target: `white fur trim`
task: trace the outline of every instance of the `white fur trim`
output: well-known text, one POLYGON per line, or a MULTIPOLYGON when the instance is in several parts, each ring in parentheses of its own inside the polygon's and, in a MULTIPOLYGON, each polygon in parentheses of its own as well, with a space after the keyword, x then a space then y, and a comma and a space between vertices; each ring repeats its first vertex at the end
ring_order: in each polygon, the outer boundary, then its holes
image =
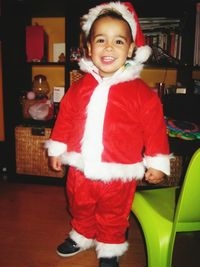
POLYGON ((161 171, 167 175, 170 175, 170 160, 171 156, 169 155, 162 155, 160 154, 153 157, 147 156, 145 156, 144 161, 147 168, 151 168, 150 167, 161 171))
MULTIPOLYGON (((113 78, 109 80, 109 86, 120 83, 121 82, 126 82, 140 77, 140 74, 143 68, 143 65, 133 60, 127 60, 125 64, 125 68, 121 69, 120 69, 111 77, 113 78)), ((79 63, 80 69, 85 72, 88 73, 90 73, 100 84, 104 81, 102 79, 98 74, 96 68, 90 60, 83 58, 82 58, 79 63)), ((105 84, 106 84, 105 80, 104 83, 105 84)))
POLYGON ((84 250, 88 249, 94 246, 95 242, 93 239, 89 239, 75 231, 73 228, 69 233, 70 238, 77 243, 78 246, 84 250))
POLYGON ((62 164, 67 165, 67 164, 71 166, 75 167, 81 171, 83 172, 84 171, 84 167, 83 158, 80 153, 74 152, 66 152, 61 155, 61 160, 62 164))
POLYGON ((64 153, 67 149, 67 145, 63 143, 58 141, 54 141, 51 139, 50 139, 46 141, 44 146, 45 146, 46 149, 48 149, 48 156, 59 156, 64 153))
POLYGON ((101 156, 103 149, 102 139, 103 133, 103 126, 105 114, 107 103, 108 95, 110 87, 106 82, 103 82, 97 86, 94 91, 90 99, 90 101, 87 107, 87 117, 86 121, 84 134, 82 140, 82 153, 83 157, 86 162, 101 162, 101 156))
POLYGON ((139 63, 143 63, 143 62, 147 61, 152 52, 152 50, 149 46, 145 45, 145 46, 138 47, 135 54, 134 61, 139 63))
POLYGON ((135 40, 137 26, 136 23, 134 16, 134 14, 129 11, 127 7, 123 4, 119 2, 109 2, 111 3, 106 3, 95 7, 90 9, 88 14, 83 16, 83 24, 82 28, 86 35, 87 37, 89 33, 92 25, 95 20, 104 9, 111 9, 115 10, 122 15, 122 16, 128 23, 131 29, 133 38, 135 40))
POLYGON ((143 162, 136 163, 132 164, 107 163, 105 162, 95 162, 91 161, 87 162, 85 161, 80 153, 72 152, 68 152, 63 154, 61 159, 63 164, 68 164, 78 169, 84 173, 86 177, 92 180, 100 180, 106 182, 108 182, 115 179, 119 179, 125 182, 128 181, 135 179, 138 180, 143 178, 144 176, 145 168, 143 162))
POLYGON ((87 72, 92 74, 94 78, 99 82, 97 83, 101 83, 102 82, 102 78, 99 74, 99 70, 97 68, 93 63, 92 61, 85 58, 81 58, 81 60, 79 62, 79 66, 82 71, 87 73, 87 72))
POLYGON ((117 256, 118 257, 123 255, 128 249, 128 242, 126 242, 119 244, 109 244, 96 241, 96 248, 97 256, 98 258, 103 257, 109 258, 117 256))
POLYGON ((89 178, 95 180, 101 180, 105 182, 111 181, 111 180, 115 179, 119 179, 123 181, 124 182, 129 181, 135 179, 142 179, 144 176, 144 165, 141 163, 129 164, 109 163, 102 162, 100 163, 86 162, 84 170, 84 174, 89 178))

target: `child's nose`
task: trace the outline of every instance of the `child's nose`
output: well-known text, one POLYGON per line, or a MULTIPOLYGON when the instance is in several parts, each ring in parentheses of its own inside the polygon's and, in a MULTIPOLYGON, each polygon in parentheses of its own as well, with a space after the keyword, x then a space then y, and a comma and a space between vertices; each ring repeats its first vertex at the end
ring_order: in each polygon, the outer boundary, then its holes
POLYGON ((105 47, 106 50, 112 50, 113 48, 113 47, 112 43, 107 43, 105 47))

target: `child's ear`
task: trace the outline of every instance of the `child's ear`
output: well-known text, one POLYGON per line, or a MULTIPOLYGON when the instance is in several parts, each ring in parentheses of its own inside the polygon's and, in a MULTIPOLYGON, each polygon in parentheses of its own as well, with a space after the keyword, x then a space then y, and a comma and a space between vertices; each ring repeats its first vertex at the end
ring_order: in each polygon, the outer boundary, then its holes
POLYGON ((91 56, 91 46, 90 42, 87 42, 87 45, 88 55, 91 56))
POLYGON ((132 58, 134 50, 135 50, 136 46, 134 42, 133 41, 130 45, 128 53, 128 58, 132 58))

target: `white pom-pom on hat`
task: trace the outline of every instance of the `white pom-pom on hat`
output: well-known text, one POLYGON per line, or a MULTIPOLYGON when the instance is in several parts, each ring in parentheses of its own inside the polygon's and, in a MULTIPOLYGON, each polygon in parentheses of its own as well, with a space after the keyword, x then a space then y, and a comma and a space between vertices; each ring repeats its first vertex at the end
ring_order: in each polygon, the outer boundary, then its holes
POLYGON ((145 45, 145 39, 139 23, 138 17, 131 3, 129 2, 111 2, 107 3, 104 3, 90 9, 88 14, 84 15, 82 18, 82 28, 86 35, 87 37, 89 34, 90 30, 93 23, 99 15, 103 13, 104 10, 111 10, 115 11, 120 14, 126 20, 129 25, 131 29, 133 39, 135 44, 137 48, 134 59, 135 62, 141 63, 145 62, 149 57, 151 54, 151 49, 149 46, 145 45))
POLYGON ((147 61, 152 52, 151 48, 149 47, 151 46, 146 45, 138 47, 135 53, 135 55, 134 60, 139 63, 142 63, 147 61))

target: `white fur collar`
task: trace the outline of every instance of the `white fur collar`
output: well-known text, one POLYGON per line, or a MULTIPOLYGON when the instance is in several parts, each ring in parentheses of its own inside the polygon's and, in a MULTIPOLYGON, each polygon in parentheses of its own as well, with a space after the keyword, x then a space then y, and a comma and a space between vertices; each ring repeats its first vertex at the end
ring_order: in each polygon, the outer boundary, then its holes
MULTIPOLYGON (((133 80, 141 76, 140 75, 144 65, 136 63, 134 60, 127 60, 125 66, 119 70, 111 77, 110 81, 112 80, 111 84, 119 84, 117 83, 133 80)), ((93 65, 92 61, 84 58, 82 58, 79 63, 80 68, 83 72, 90 73, 100 84, 103 80, 102 77, 100 77, 98 70, 94 64, 93 65)))

